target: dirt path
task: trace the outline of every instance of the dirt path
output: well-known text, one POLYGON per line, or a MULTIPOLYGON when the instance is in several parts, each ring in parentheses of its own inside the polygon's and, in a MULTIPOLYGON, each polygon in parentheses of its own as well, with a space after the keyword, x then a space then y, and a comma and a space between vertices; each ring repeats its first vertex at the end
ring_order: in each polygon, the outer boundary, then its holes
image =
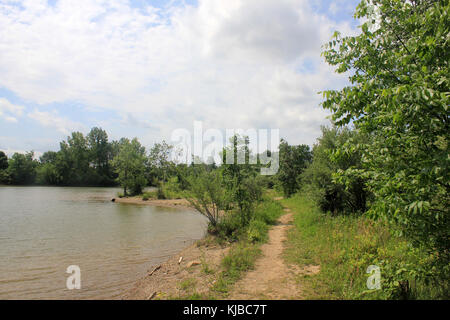
POLYGON ((258 259, 255 265, 255 269, 247 273, 245 277, 237 282, 228 299, 242 300, 261 299, 272 299, 276 300, 285 299, 301 299, 301 291, 294 278, 295 274, 295 269, 287 266, 284 261, 282 255, 284 248, 288 229, 292 226, 293 216, 289 209, 284 209, 286 214, 280 217, 278 224, 271 228, 269 232, 269 241, 261 247, 262 253, 262 257, 258 259))

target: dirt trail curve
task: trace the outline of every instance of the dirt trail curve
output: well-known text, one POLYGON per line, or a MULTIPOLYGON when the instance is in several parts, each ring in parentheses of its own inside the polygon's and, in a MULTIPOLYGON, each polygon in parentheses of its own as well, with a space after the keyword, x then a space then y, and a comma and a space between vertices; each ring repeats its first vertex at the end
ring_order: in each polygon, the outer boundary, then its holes
MULTIPOLYGON (((294 278, 295 276, 295 269, 286 265, 282 256, 288 229, 292 226, 293 216, 289 209, 285 208, 286 214, 280 217, 277 224, 269 230, 269 241, 261 247, 262 252, 262 256, 256 261, 254 270, 248 272, 243 279, 238 281, 230 294, 229 299, 236 300, 267 299, 279 300, 298 299, 302 298, 300 289, 294 278)), ((279 197, 274 200, 280 200, 279 197)))

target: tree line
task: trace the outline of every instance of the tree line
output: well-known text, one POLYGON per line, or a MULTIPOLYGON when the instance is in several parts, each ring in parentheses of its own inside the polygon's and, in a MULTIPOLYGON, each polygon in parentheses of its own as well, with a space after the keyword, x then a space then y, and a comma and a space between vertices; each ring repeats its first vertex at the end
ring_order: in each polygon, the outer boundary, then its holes
POLYGON ((148 156, 145 149, 136 138, 131 140, 123 138, 117 141, 109 141, 107 131, 94 126, 86 136, 79 132, 74 132, 65 140, 61 142, 59 151, 48 151, 44 153, 37 160, 33 151, 25 153, 14 153, 9 159, 4 152, 0 150, 0 183, 16 185, 29 185, 80 186, 112 186, 121 185, 132 194, 139 194, 145 185, 157 185, 158 180, 167 179, 168 171, 172 172, 175 164, 169 161, 170 152, 172 147, 165 142, 157 143, 150 149, 148 156))

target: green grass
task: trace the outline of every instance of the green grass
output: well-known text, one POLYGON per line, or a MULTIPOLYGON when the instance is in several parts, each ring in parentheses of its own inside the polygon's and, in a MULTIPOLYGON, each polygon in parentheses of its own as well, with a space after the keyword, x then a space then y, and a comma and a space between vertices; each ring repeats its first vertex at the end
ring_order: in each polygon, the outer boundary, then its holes
POLYGON ((261 251, 258 245, 242 241, 229 250, 231 251, 223 258, 222 263, 223 271, 220 273, 216 282, 212 288, 212 291, 217 293, 222 296, 226 296, 235 282, 240 279, 244 272, 254 269, 255 260, 261 255, 261 251))
POLYGON ((179 288, 182 290, 194 290, 197 282, 196 279, 193 278, 189 278, 184 280, 179 283, 179 288))
POLYGON ((410 248, 405 240, 391 235, 387 226, 363 216, 333 216, 322 213, 312 201, 300 195, 296 195, 291 198, 281 200, 282 204, 292 209, 295 214, 295 228, 291 229, 288 235, 288 246, 285 254, 286 262, 296 264, 301 267, 309 265, 320 265, 321 270, 318 274, 307 276, 299 276, 298 280, 302 283, 308 298, 315 299, 387 299, 400 298, 397 288, 399 280, 406 279, 410 281, 412 288, 409 298, 416 298, 425 299, 434 297, 439 294, 431 288, 413 280, 403 267, 408 264, 418 264, 426 258, 423 254, 410 248), (382 290, 368 290, 366 284, 368 276, 366 270, 369 265, 380 265, 382 290))

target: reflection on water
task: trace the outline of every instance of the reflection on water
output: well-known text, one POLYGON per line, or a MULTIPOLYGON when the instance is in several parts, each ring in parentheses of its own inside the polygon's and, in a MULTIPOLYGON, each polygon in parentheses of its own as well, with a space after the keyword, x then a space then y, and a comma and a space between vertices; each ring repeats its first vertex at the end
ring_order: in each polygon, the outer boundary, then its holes
POLYGON ((88 299, 117 298, 153 265, 161 262, 193 241, 202 237, 206 226, 205 218, 192 211, 181 209, 113 203, 109 200, 117 194, 118 188, 8 187, 1 186, 0 191, 0 299, 88 299), (78 265, 81 270, 81 290, 66 290, 66 268, 70 265, 78 265))

